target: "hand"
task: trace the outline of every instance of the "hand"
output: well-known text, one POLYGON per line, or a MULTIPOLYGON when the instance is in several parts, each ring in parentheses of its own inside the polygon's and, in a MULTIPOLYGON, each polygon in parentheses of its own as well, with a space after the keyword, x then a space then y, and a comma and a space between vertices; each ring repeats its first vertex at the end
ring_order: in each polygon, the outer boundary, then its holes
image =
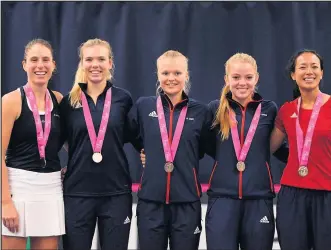
POLYGON ((65 174, 67 170, 67 166, 61 169, 61 181, 63 182, 65 175, 65 174))
POLYGON ((142 149, 140 153, 140 157, 143 167, 145 167, 146 159, 144 151, 144 149, 142 149))
POLYGON ((19 216, 16 209, 14 204, 12 200, 11 200, 7 202, 2 202, 2 219, 4 226, 8 228, 10 232, 14 233, 18 232, 19 228, 19 216))

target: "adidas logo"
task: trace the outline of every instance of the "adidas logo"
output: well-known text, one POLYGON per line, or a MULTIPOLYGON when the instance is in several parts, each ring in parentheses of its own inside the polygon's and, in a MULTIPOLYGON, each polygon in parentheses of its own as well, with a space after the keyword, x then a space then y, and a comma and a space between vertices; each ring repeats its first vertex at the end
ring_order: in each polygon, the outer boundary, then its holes
POLYGON ((194 230, 194 234, 197 234, 201 233, 200 229, 198 228, 200 227, 196 227, 195 232, 194 230))
POLYGON ((267 217, 265 215, 260 221, 260 223, 269 223, 269 221, 267 217))
POLYGON ((158 116, 156 112, 157 111, 153 111, 147 116, 154 117, 158 117, 158 116))
POLYGON ((123 224, 127 224, 131 222, 128 216, 127 216, 123 224))
POLYGON ((194 121, 194 118, 188 118, 187 116, 186 120, 194 121))
POLYGON ((297 118, 297 114, 295 112, 289 117, 292 118, 297 118))
POLYGON ((82 104, 81 103, 77 103, 74 108, 76 109, 81 108, 82 108, 82 104))

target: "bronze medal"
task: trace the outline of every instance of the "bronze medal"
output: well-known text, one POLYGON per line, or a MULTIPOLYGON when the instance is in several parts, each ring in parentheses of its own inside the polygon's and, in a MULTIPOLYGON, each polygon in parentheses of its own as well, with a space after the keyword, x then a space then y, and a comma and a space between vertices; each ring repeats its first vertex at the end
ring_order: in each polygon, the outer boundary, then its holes
POLYGON ((299 175, 302 177, 304 177, 308 175, 308 170, 307 166, 300 166, 298 170, 299 175))
POLYGON ((239 172, 243 172, 245 169, 245 163, 242 161, 238 161, 237 166, 236 164, 237 169, 239 172))
POLYGON ((164 168, 165 172, 169 173, 173 171, 174 170, 174 166, 172 162, 167 162, 166 164, 165 162, 164 168))

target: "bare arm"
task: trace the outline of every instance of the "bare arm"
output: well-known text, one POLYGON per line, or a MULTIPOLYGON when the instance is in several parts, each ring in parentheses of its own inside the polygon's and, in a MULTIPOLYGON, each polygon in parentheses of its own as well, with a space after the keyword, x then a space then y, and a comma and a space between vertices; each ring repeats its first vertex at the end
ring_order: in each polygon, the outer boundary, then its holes
POLYGON ((8 170, 5 161, 5 157, 11 135, 13 126, 15 121, 19 116, 21 111, 21 97, 19 91, 14 91, 2 97, 2 162, 1 166, 2 174, 2 217, 4 224, 9 230, 13 232, 18 231, 18 215, 15 207, 11 198, 11 194, 9 185, 8 174, 8 170))
POLYGON ((143 148, 140 152, 140 157, 143 167, 145 167, 146 161, 146 156, 143 148))
POLYGON ((270 143, 270 147, 271 153, 273 153, 281 146, 284 141, 286 137, 286 134, 280 130, 276 127, 275 126, 271 134, 270 143))
POLYGON ((60 103, 62 100, 63 96, 60 92, 56 91, 52 91, 54 94, 56 98, 58 103, 60 103))

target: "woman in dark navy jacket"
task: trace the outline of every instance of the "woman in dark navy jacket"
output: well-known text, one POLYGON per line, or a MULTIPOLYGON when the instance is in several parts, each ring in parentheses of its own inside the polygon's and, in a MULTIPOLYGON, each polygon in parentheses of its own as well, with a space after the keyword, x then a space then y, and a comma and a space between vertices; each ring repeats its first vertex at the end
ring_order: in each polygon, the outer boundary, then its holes
POLYGON ((188 59, 178 51, 167 51, 157 59, 157 72, 160 85, 157 92, 157 96, 139 98, 130 113, 131 126, 136 129, 136 134, 143 142, 146 159, 145 166, 142 172, 138 195, 139 199, 137 207, 138 232, 140 249, 147 250, 167 249, 169 238, 170 240, 170 249, 184 249, 189 250, 198 249, 201 227, 201 205, 200 201, 201 189, 198 174, 199 160, 203 153, 200 147, 203 138, 211 125, 211 115, 208 119, 207 106, 188 97, 188 59))
POLYGON ((63 120, 63 130, 68 146, 69 157, 67 170, 64 179, 64 195, 66 226, 66 234, 63 241, 64 249, 73 250, 90 250, 97 220, 98 225, 101 249, 127 250, 132 214, 132 206, 131 183, 128 162, 122 145, 127 141, 126 124, 127 115, 132 105, 131 95, 125 90, 114 86, 110 81, 113 74, 113 60, 112 51, 108 42, 97 39, 85 41, 80 48, 80 60, 74 85, 69 95, 65 96, 61 104, 61 111, 63 120))
MULTIPOLYGON (((247 54, 237 53, 227 61, 225 67, 226 73, 224 78, 226 83, 222 91, 220 100, 211 102, 209 106, 213 114, 215 114, 213 130, 215 140, 211 140, 206 146, 211 148, 207 151, 214 151, 215 157, 215 163, 210 177, 208 194, 209 198, 206 216, 206 228, 207 248, 215 250, 237 250, 240 244, 240 249, 251 250, 272 250, 275 227, 273 209, 274 187, 270 167, 270 135, 274 125, 274 121, 277 113, 277 107, 275 103, 264 99, 255 91, 259 77, 255 59, 247 54)), ((285 161, 287 155, 285 150, 285 161)))

